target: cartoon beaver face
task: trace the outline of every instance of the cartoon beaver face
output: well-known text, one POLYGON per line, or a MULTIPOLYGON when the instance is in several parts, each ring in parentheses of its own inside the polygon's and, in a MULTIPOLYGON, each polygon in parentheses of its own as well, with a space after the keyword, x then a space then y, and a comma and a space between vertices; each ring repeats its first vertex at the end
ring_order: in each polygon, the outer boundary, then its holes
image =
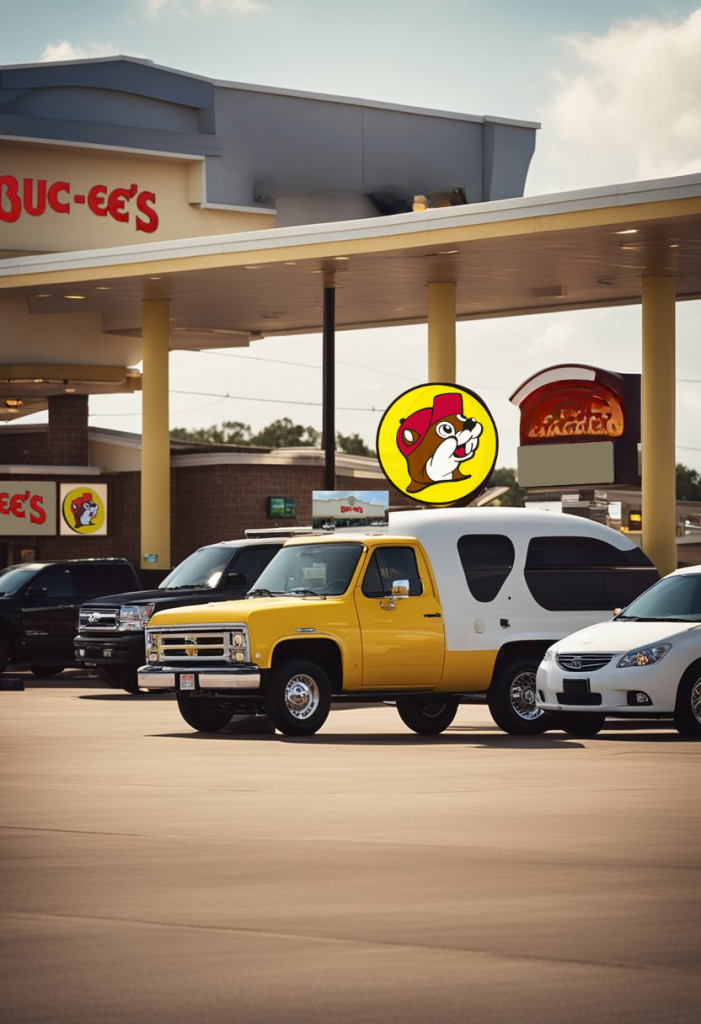
POLYGON ((71 501, 71 511, 75 520, 75 529, 91 525, 98 514, 99 510, 99 505, 93 500, 93 496, 91 492, 86 492, 78 499, 71 501))
POLYGON ((474 457, 483 428, 475 418, 466 418, 462 413, 462 397, 457 393, 436 396, 432 409, 420 410, 401 422, 397 437, 397 444, 407 460, 407 466, 411 480, 407 493, 414 493, 436 483, 468 479, 470 474, 460 473, 460 464, 474 457))

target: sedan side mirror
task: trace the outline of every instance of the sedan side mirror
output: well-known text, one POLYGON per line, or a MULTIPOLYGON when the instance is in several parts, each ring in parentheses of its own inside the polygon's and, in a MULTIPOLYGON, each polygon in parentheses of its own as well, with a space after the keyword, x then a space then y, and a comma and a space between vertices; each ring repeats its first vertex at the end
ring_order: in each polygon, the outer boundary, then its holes
POLYGON ((238 589, 247 587, 247 583, 248 583, 246 574, 233 572, 233 573, 228 574, 226 582, 227 588, 234 588, 238 589))

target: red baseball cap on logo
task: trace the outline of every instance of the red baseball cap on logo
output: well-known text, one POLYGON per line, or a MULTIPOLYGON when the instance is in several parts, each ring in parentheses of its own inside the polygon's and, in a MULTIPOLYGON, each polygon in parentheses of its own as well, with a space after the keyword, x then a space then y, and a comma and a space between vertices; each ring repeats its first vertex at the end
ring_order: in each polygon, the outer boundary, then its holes
POLYGON ((397 444, 403 455, 407 456, 417 448, 431 425, 451 415, 463 415, 462 395, 458 393, 448 393, 435 396, 432 409, 427 408, 419 410, 410 416, 401 423, 397 435, 397 444), (416 438, 412 443, 406 443, 403 432, 408 429, 418 434, 416 438))

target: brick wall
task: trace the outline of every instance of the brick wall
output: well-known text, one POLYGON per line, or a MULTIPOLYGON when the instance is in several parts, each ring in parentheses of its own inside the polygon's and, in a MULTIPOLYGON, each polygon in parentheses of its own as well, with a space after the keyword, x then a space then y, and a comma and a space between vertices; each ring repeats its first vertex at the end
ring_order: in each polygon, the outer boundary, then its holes
POLYGON ((49 412, 49 419, 47 437, 47 464, 66 466, 88 466, 88 395, 63 394, 50 396, 48 400, 49 412))
POLYGON ((41 431, 16 433, 0 426, 0 464, 11 465, 46 465, 48 461, 47 439, 45 426, 41 431))

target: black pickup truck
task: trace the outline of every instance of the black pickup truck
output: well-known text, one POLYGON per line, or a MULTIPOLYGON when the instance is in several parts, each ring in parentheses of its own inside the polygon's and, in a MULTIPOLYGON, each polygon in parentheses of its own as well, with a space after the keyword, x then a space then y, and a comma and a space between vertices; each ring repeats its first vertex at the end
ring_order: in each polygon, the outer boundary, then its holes
POLYGON ((10 566, 0 571, 0 673, 9 665, 27 665, 36 676, 54 677, 66 667, 74 666, 74 639, 78 621, 78 609, 83 602, 122 589, 139 586, 139 579, 133 566, 125 559, 81 559, 26 563, 10 566))
POLYGON ((117 593, 87 602, 80 607, 79 634, 75 638, 75 661, 86 667, 97 667, 111 685, 131 693, 138 693, 137 669, 145 663, 144 628, 150 617, 157 611, 178 607, 240 598, 249 590, 285 541, 281 538, 267 540, 243 540, 223 542, 200 548, 181 563, 162 581, 156 590, 117 593))

